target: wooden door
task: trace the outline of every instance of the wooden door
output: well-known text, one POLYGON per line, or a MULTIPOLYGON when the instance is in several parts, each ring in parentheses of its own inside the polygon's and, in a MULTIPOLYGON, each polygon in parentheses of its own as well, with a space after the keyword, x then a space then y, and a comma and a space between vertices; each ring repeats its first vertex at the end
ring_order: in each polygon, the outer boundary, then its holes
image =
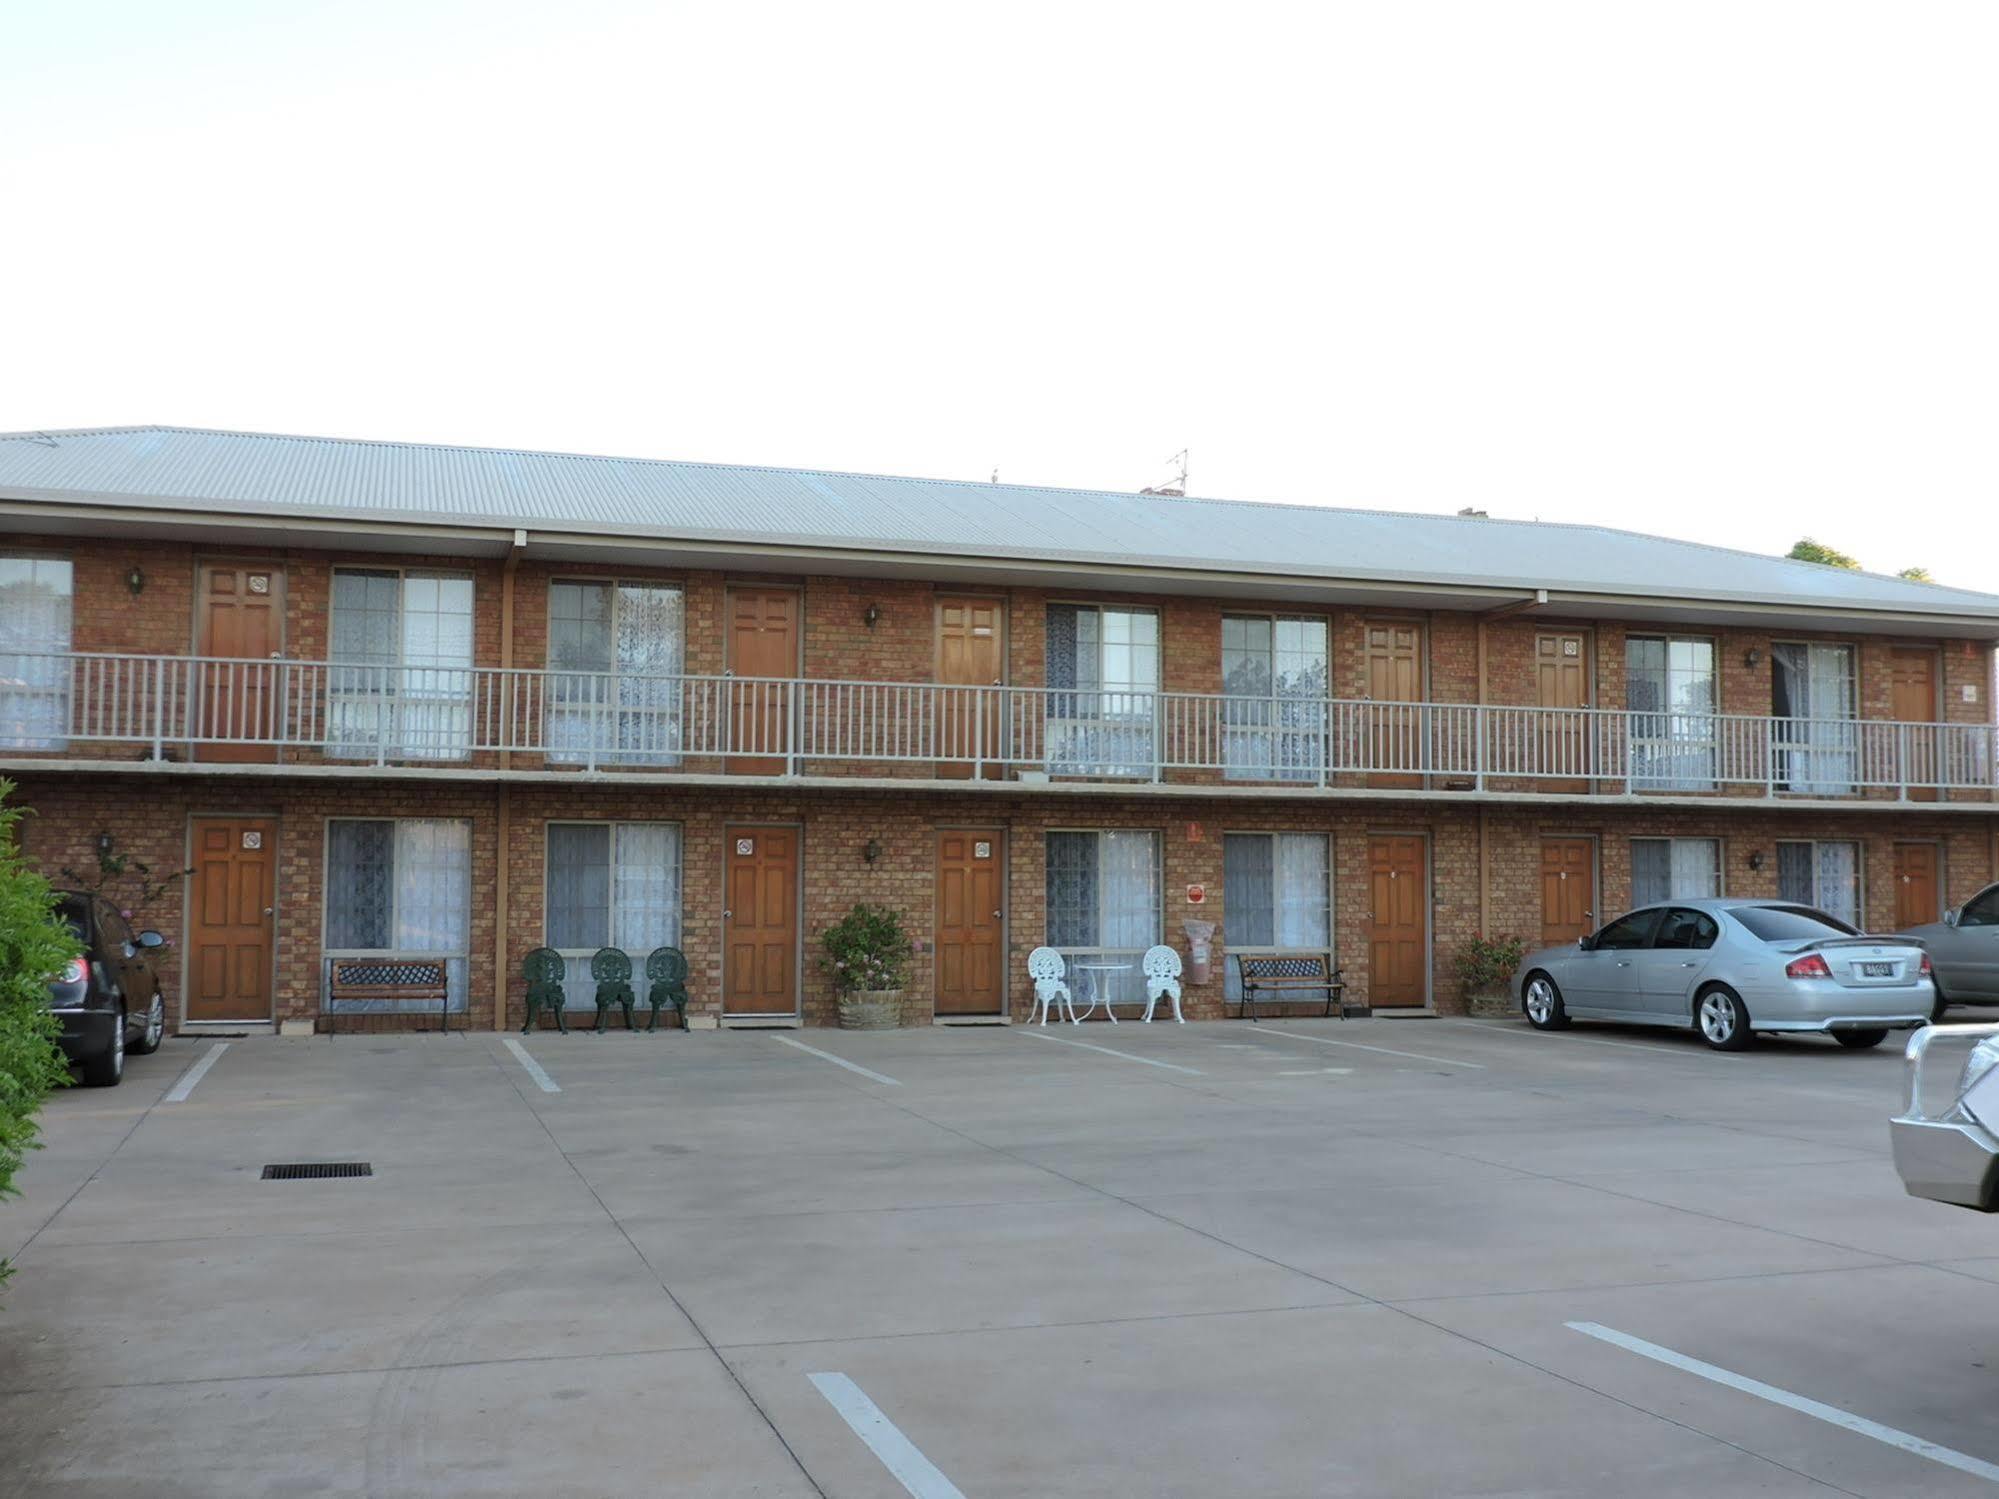
POLYGON ((731 588, 727 595, 727 664, 732 677, 766 680, 731 682, 730 744, 754 753, 729 757, 725 768, 732 774, 780 775, 787 771, 790 742, 791 679, 798 676, 800 597, 796 590, 780 588, 731 588))
POLYGON ((935 1012, 940 1015, 995 1015, 1003 1010, 1004 832, 999 829, 943 829, 936 836, 935 1012))
MULTIPOLYGON (((1937 682, 1939 659, 1934 651, 1924 648, 1897 647, 1890 651, 1890 669, 1893 719, 1905 725, 1932 725, 1939 719, 1937 682)), ((1934 730, 1926 727, 1901 730, 1900 756, 1904 780, 1935 782, 1943 760, 1934 730)), ((1909 785, 1907 793, 1911 800, 1936 801, 1939 794, 1936 785, 1909 785)))
POLYGON ((283 651, 283 569, 275 565, 205 561, 197 571, 197 655, 201 658, 190 686, 190 706, 198 739, 223 742, 196 743, 195 758, 214 761, 271 762, 278 757, 274 742, 283 723, 280 655, 283 651))
MULTIPOLYGON (((1588 751, 1594 737, 1589 733, 1590 680, 1588 635, 1580 631, 1543 631, 1536 635, 1534 658, 1537 706, 1547 711, 1538 716, 1538 757, 1533 769, 1545 775, 1586 778, 1593 769, 1588 751)), ((1558 781, 1535 789, 1563 789, 1558 781)))
POLYGON ((936 765, 939 778, 999 778, 1003 769, 1000 754, 1005 667, 1004 600, 940 596, 936 605, 936 682, 956 688, 939 696, 938 727, 940 752, 952 758, 936 765))
POLYGON ((786 1016, 799 1013, 798 930, 800 833, 794 827, 738 826, 725 831, 725 874, 723 1015, 786 1016))
POLYGON ((192 1021, 267 1021, 271 1018, 275 920, 276 821, 268 818, 203 818, 192 822, 193 872, 188 878, 188 958, 185 967, 185 1019, 192 1021))
POLYGON ((1375 1008, 1420 1007, 1428 1003, 1428 910, 1426 840, 1416 835, 1375 835, 1368 840, 1368 861, 1370 884, 1369 953, 1369 1001, 1375 1008))
POLYGON ((1906 930, 1915 926, 1938 921, 1941 915, 1943 897, 1938 846, 1930 843, 1897 843, 1894 848, 1895 894, 1895 930, 1906 930))
POLYGON ((1544 838, 1541 843, 1540 866, 1542 923, 1541 940, 1542 946, 1570 946, 1593 929, 1595 898, 1595 841, 1588 838, 1544 838))
MULTIPOLYGON (((1364 623, 1365 695, 1371 705, 1421 702, 1423 698, 1423 625, 1411 621, 1371 621, 1364 623)), ((1371 774, 1369 786, 1392 788, 1421 787, 1424 776, 1401 772, 1401 766, 1415 769, 1424 763, 1424 726, 1419 709, 1371 706, 1363 710, 1363 740, 1368 765, 1388 768, 1386 773, 1371 774)))

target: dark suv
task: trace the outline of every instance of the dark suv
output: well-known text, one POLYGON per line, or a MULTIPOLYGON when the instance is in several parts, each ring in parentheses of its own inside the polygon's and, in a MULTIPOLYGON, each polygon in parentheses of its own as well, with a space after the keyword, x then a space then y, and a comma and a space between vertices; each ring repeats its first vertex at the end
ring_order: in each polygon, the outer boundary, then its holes
POLYGON ((57 911, 83 946, 83 955, 71 960, 49 984, 50 1006, 62 1023, 60 1045, 88 1086, 112 1086, 121 1082, 127 1051, 144 1056, 158 1050, 165 1032, 165 1007, 152 957, 166 940, 152 930, 134 934, 118 911, 100 897, 74 892, 58 892, 57 911))

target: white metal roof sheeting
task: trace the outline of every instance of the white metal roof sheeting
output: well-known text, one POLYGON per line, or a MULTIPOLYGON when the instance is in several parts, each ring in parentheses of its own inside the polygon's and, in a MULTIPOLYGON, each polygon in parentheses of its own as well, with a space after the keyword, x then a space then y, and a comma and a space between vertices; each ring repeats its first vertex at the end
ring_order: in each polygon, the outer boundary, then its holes
POLYGON ((252 514, 409 521, 786 545, 1484 587, 1498 586, 1632 597, 1743 600, 1833 609, 1999 618, 1999 597, 1609 528, 642 459, 141 426, 0 436, 0 497, 107 502, 252 514))

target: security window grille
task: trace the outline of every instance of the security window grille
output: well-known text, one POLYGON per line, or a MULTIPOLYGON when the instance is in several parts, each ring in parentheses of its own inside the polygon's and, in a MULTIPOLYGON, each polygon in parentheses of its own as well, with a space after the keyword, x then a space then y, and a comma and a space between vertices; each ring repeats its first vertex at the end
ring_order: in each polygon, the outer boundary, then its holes
POLYGON ((1631 781, 1634 789, 1669 790, 1712 790, 1718 778, 1717 703, 1715 652, 1712 640, 1632 636, 1627 643, 1627 706, 1631 714, 1631 781))
POLYGON ((1224 764, 1228 779, 1316 781, 1325 765, 1326 703, 1329 687, 1328 627, 1323 619, 1226 614, 1222 621, 1224 764))
POLYGON ((1861 903, 1861 861, 1859 845, 1851 841, 1784 840, 1777 843, 1778 885, 1780 900, 1816 908, 1856 928, 1862 928, 1861 903))
POLYGON ((1087 776, 1151 776, 1155 766, 1155 726, 1160 678, 1160 623, 1155 612, 1063 604, 1049 606, 1047 618, 1047 665, 1048 687, 1046 738, 1049 771, 1057 774, 1087 776))
POLYGON ((1721 848, 1719 840, 1703 838, 1633 838, 1630 843, 1632 871, 1632 904, 1639 907, 1666 901, 1716 897, 1722 894, 1721 848))
POLYGON ((1845 795, 1854 790, 1859 754, 1854 649, 1849 645, 1778 642, 1772 645, 1772 705, 1775 763, 1772 776, 1778 789, 1817 795, 1845 795))
POLYGON ((69 728, 70 664, 64 657, 70 651, 73 586, 72 565, 68 560, 0 556, 0 749, 61 749, 69 728))
POLYGON ((1087 991, 1119 1003, 1143 1003, 1144 981, 1139 965, 1145 951, 1162 940, 1160 836, 1155 832, 1066 831, 1048 833, 1046 878, 1047 944, 1062 952, 1069 963, 1071 986, 1081 1000, 1087 991), (1101 970, 1078 965, 1115 965, 1101 970))
POLYGON ((565 957, 565 1006, 574 1009, 595 1008, 595 982, 589 975, 589 958, 606 945, 626 951, 639 974, 649 953, 658 946, 679 946, 681 933, 681 849, 679 825, 664 823, 548 823, 545 943, 565 957))
MULTIPOLYGON (((464 821, 433 819, 336 819, 328 824, 324 959, 329 979, 332 959, 367 957, 423 957, 445 960, 448 994, 447 1009, 465 1011, 470 929, 470 824, 464 821)), ((433 1010, 433 1001, 383 999, 343 1000, 342 1013, 369 1011, 413 1012, 433 1010)))
MULTIPOLYGON (((1228 954, 1299 950, 1329 951, 1331 947, 1330 839, 1320 834, 1227 834, 1224 838, 1223 948, 1228 954)), ((1225 996, 1232 1001, 1240 998, 1240 981, 1234 963, 1225 963, 1225 996)))
POLYGON ((332 582, 327 753, 338 758, 388 758, 408 760, 455 760, 470 754, 474 591, 471 578, 336 568, 332 582))
POLYGON ((679 588, 654 585, 564 580, 551 583, 547 735, 553 760, 564 763, 675 764, 681 752, 684 642, 683 595, 679 588))

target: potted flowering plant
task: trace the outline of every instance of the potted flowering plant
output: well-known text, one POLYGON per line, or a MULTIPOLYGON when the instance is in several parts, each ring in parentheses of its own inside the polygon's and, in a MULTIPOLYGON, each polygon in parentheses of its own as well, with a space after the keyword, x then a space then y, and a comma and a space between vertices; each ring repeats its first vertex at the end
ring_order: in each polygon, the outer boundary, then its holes
POLYGON ((898 912, 862 902, 822 934, 819 966, 835 990, 841 1027, 884 1030, 901 1024, 901 991, 913 947, 898 912))
POLYGON ((1510 1014, 1514 1008, 1510 982, 1524 955, 1524 945, 1520 938, 1510 936, 1489 938, 1480 933, 1460 950, 1456 959, 1456 969, 1462 985, 1468 1013, 1475 1016, 1498 1017, 1510 1014))

